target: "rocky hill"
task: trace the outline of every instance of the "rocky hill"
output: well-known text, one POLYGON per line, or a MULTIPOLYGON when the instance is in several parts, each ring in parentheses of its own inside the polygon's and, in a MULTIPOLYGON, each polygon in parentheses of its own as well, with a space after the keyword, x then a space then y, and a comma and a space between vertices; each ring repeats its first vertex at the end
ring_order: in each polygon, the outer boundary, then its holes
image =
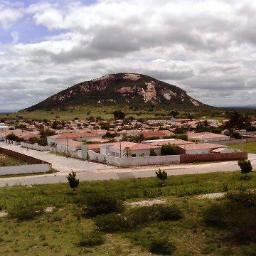
POLYGON ((29 111, 51 109, 80 105, 93 105, 97 104, 102 105, 125 105, 136 106, 142 108, 151 105, 174 107, 198 108, 207 106, 202 103, 189 96, 185 91, 178 87, 153 78, 145 75, 132 73, 119 73, 117 74, 110 74, 94 80, 82 82, 60 92, 33 106, 25 110, 29 111))

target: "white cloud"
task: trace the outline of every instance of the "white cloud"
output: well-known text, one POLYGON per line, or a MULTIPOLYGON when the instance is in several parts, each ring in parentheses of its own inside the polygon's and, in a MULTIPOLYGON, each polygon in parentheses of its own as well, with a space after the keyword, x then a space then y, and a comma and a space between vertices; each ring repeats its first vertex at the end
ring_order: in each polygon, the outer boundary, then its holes
MULTIPOLYGON (((50 3, 44 2, 36 3, 24 9, 25 13, 36 24, 44 27, 55 34, 33 42, 27 43, 17 42, 19 31, 13 34, 14 44, 5 47, 0 55, 0 63, 4 66, 0 70, 0 74, 5 80, 0 82, 0 88, 5 88, 7 84, 17 95, 17 88, 24 92, 22 103, 17 101, 17 107, 24 107, 36 102, 56 91, 80 81, 97 77, 107 73, 122 72, 135 72, 144 73, 180 86, 188 90, 192 95, 206 103, 240 105, 254 103, 256 92, 253 88, 255 84, 256 70, 256 40, 255 33, 256 23, 254 17, 256 6, 254 2, 246 0, 242 1, 234 0, 140 0, 99 0, 96 4, 86 5, 77 1, 54 2, 50 3), (248 100, 244 100, 246 92, 249 91, 248 100)), ((15 7, 16 15, 21 12, 21 7, 15 7)))
POLYGON ((1 3, 0 4, 0 27, 6 29, 12 25, 15 22, 20 19, 23 15, 23 10, 22 8, 14 7, 9 6, 9 4, 5 2, 1 3))

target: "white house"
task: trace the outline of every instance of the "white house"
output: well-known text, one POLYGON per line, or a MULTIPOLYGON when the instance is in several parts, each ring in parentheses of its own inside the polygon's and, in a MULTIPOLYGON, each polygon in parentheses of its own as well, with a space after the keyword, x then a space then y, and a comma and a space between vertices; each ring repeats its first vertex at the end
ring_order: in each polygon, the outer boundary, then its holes
POLYGON ((5 139, 5 138, 7 134, 7 132, 9 128, 10 127, 4 124, 5 123, 0 123, 0 141, 6 140, 5 139))
POLYGON ((189 141, 200 142, 206 143, 217 142, 227 141, 230 140, 230 137, 223 134, 218 134, 207 132, 193 133, 195 132, 189 132, 187 133, 188 139, 189 141))
MULTIPOLYGON (((227 147, 222 145, 206 143, 191 143, 193 144, 178 145, 178 147, 181 151, 181 153, 188 154, 202 154, 217 153, 217 149, 219 150, 218 152, 221 153, 221 150, 223 154, 225 152, 222 150, 227 148, 227 147)), ((230 150, 232 150, 231 148, 229 151, 228 153, 231 153, 230 150)), ((233 151, 234 153, 234 150, 233 151)))

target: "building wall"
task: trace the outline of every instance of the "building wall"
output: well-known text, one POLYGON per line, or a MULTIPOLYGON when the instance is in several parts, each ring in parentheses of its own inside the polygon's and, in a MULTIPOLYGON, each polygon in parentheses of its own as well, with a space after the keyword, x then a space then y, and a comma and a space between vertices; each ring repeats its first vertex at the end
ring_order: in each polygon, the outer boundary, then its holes
POLYGON ((135 157, 125 157, 119 158, 121 157, 108 156, 97 153, 93 151, 89 150, 88 153, 88 157, 90 161, 95 161, 121 167, 137 166, 152 165, 161 165, 178 164, 180 161, 180 157, 179 155, 171 156, 155 156, 135 157))
POLYGON ((191 150, 187 150, 186 149, 185 154, 196 154, 194 155, 199 154, 209 154, 210 153, 210 149, 195 149, 191 150))
POLYGON ((183 163, 203 162, 225 161, 234 161, 248 159, 248 154, 244 152, 236 152, 234 153, 218 153, 204 154, 198 155, 190 154, 186 154, 180 155, 180 162, 183 163))

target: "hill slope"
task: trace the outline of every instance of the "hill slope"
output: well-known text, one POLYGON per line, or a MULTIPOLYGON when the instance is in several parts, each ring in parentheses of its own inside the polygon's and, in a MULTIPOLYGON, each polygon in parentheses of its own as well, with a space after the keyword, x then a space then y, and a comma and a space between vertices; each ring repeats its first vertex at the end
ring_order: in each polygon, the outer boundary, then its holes
POLYGON ((93 105, 97 104, 102 105, 125 105, 136 106, 142 108, 150 105, 174 107, 189 107, 194 108, 207 107, 207 106, 187 95, 185 91, 176 86, 166 83, 145 75, 132 73, 120 73, 116 74, 110 74, 97 79, 80 83, 58 93, 35 105, 26 109, 29 111, 51 109, 80 105, 93 105))

